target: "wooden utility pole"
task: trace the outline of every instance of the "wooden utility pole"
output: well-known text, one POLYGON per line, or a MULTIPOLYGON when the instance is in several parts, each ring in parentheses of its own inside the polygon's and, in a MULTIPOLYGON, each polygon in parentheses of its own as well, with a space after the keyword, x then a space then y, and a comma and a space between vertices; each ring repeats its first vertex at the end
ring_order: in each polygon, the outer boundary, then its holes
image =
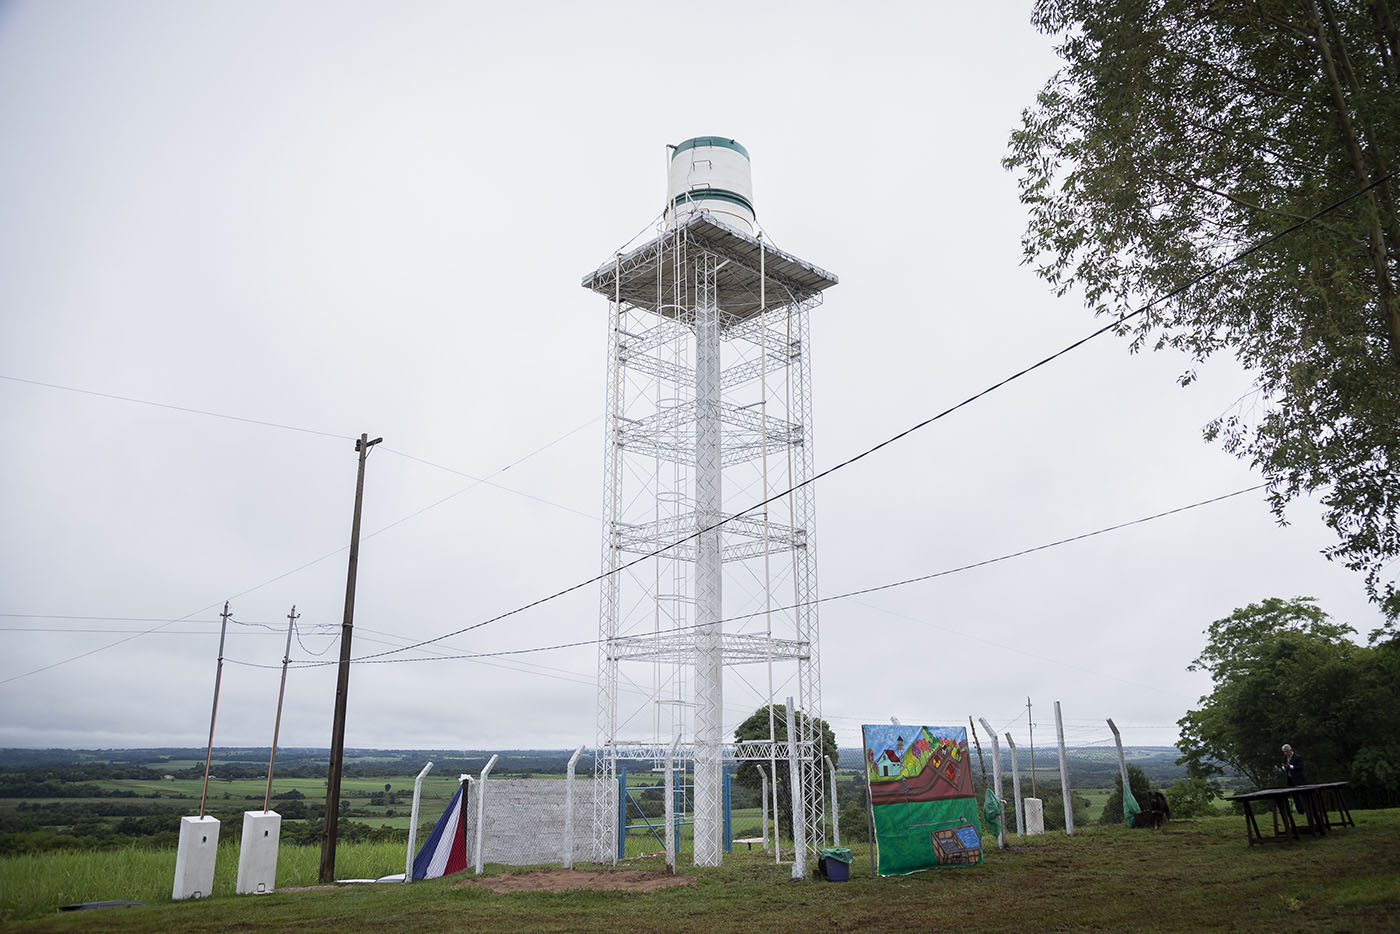
POLYGON ((334 882, 338 816, 351 652, 351 642, 361 519, 361 511, 366 459, 370 448, 381 442, 382 438, 370 440, 363 433, 354 446, 359 456, 349 556, 331 749, 328 773, 322 849, 319 877, 322 884, 334 882))

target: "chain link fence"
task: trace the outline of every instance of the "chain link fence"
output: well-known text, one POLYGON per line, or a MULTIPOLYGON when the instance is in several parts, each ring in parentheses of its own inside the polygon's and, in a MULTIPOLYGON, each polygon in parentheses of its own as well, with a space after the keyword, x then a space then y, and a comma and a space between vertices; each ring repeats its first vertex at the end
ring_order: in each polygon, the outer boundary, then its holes
POLYGON ((586 778, 573 779, 571 852, 566 853, 568 779, 517 779, 488 777, 485 782, 473 779, 468 782, 465 837, 468 865, 492 863, 513 866, 608 861, 611 854, 597 852, 599 835, 595 826, 594 783, 586 778))

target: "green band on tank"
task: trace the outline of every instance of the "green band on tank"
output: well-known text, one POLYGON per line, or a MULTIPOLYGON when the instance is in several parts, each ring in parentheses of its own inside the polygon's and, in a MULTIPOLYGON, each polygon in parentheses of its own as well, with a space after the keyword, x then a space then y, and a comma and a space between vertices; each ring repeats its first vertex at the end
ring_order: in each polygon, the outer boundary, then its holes
POLYGON ((708 136, 703 136, 687 140, 676 146, 672 154, 672 159, 684 151, 703 146, 710 146, 728 149, 741 154, 746 159, 750 159, 749 154, 745 148, 735 140, 724 138, 708 136))
POLYGON ((744 208, 751 214, 757 214, 749 200, 737 193, 727 190, 707 188, 694 190, 683 193, 675 197, 672 202, 672 207, 688 202, 696 202, 706 200, 718 200, 738 205, 744 208))

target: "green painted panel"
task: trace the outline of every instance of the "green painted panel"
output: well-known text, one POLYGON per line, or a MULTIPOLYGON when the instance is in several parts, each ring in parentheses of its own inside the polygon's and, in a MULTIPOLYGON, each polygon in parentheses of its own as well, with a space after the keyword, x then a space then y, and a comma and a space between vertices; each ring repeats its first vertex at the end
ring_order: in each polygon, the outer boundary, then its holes
POLYGON ((677 145, 672 154, 672 160, 682 152, 698 147, 711 146, 729 149, 740 154, 750 160, 749 152, 743 146, 733 139, 709 136, 702 136, 689 139, 677 145))

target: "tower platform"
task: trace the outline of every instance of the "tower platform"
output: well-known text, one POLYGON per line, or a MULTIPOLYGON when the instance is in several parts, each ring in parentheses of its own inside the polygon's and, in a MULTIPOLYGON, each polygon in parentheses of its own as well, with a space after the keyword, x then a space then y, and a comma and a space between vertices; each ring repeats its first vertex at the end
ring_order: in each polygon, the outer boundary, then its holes
POLYGON ((765 310, 798 304, 839 282, 833 274, 747 234, 739 232, 704 214, 696 215, 583 278, 582 286, 612 299, 619 296, 624 303, 666 317, 685 319, 689 309, 673 304, 678 271, 686 281, 693 281, 694 268, 684 258, 678 263, 662 255, 688 245, 728 261, 717 270, 717 290, 720 297, 721 327, 735 324, 765 310), (769 279, 767 289, 760 290, 761 272, 769 279))

